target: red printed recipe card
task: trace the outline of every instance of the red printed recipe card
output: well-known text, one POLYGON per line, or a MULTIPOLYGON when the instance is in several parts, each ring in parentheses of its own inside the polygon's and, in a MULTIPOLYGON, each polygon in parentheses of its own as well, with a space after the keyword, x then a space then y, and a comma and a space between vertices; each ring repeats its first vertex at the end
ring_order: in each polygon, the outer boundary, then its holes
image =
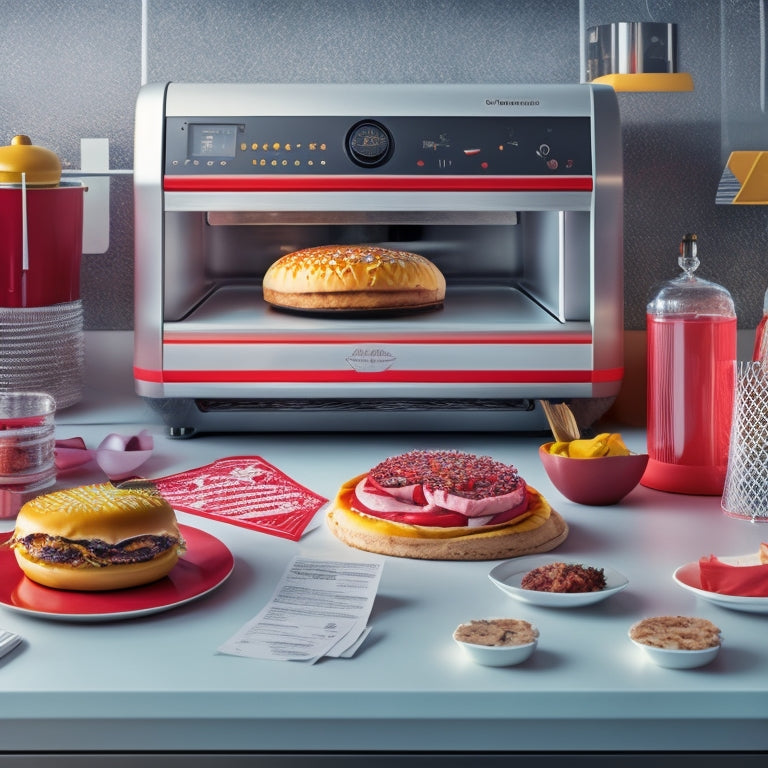
POLYGON ((320 508, 326 503, 327 499, 299 484, 259 456, 237 456, 217 460, 205 466, 153 480, 159 491, 175 509, 231 523, 295 541, 299 539, 320 508))

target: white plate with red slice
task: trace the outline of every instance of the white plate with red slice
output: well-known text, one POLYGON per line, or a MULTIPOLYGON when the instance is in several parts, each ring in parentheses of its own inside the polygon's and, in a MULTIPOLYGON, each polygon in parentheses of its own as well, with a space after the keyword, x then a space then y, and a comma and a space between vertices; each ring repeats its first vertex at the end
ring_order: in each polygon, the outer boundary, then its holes
POLYGON ((674 581, 681 587, 706 601, 718 606, 739 611, 764 614, 768 613, 768 597, 732 595, 709 591, 702 587, 699 561, 694 561, 681 566, 674 571, 673 576, 674 581))

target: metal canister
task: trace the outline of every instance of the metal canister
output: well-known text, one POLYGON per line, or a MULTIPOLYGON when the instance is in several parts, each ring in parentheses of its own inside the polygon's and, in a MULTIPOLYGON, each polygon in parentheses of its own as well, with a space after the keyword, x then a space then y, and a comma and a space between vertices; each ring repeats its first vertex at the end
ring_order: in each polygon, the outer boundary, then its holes
POLYGON ((586 72, 588 82, 600 76, 612 74, 662 73, 677 73, 677 25, 672 23, 652 22, 617 22, 590 27, 587 31, 586 72))

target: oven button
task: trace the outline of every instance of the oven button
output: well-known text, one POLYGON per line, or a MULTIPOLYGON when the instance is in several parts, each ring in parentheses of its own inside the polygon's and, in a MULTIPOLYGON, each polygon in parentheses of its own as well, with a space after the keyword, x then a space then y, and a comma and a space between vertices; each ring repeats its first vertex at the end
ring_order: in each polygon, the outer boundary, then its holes
POLYGON ((350 157, 356 164, 366 167, 372 167, 380 165, 387 161, 392 153, 393 145, 392 138, 388 130, 382 125, 374 121, 367 120, 355 124, 347 134, 346 143, 347 151, 350 157))

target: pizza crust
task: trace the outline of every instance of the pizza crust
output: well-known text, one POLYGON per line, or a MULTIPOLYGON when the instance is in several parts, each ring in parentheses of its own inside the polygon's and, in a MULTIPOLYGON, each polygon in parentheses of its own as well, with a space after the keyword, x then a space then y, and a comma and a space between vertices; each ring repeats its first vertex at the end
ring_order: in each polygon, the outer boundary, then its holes
POLYGON ((505 559, 526 555, 548 552, 560 545, 567 537, 570 528, 560 514, 553 510, 540 494, 529 486, 536 512, 522 521, 492 527, 488 530, 464 529, 425 529, 436 536, 398 535, 392 532, 402 525, 403 531, 412 534, 416 527, 387 522, 384 531, 377 530, 361 521, 361 516, 350 508, 346 501, 348 494, 343 493, 348 483, 339 494, 327 516, 327 523, 334 536, 351 547, 378 554, 415 559, 469 561, 505 559))

